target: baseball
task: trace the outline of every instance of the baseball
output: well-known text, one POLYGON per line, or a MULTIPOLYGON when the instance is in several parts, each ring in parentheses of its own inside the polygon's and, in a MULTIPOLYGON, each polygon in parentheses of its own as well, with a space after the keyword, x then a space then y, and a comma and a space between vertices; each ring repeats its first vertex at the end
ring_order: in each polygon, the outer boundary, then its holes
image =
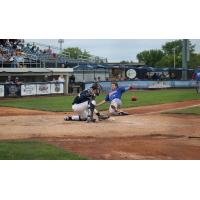
POLYGON ((137 101, 137 97, 136 96, 132 96, 131 99, 131 101, 137 101))

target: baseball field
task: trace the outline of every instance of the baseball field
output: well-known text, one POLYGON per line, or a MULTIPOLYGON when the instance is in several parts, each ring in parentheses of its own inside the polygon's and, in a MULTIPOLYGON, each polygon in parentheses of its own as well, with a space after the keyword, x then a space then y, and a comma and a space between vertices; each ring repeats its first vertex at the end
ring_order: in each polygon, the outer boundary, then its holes
MULTIPOLYGON (((0 159, 43 159, 60 159, 152 159, 200 159, 200 97, 194 89, 165 89, 163 90, 131 91, 124 94, 122 99, 123 103, 123 108, 131 115, 124 116, 112 117, 107 120, 94 123, 76 122, 67 122, 63 120, 64 114, 71 114, 71 104, 73 96, 32 97, 5 99, 0 99, 0 159), (138 101, 131 101, 131 96, 137 96, 138 101)), ((101 112, 106 112, 108 105, 100 107, 101 112)), ((97 103, 104 98, 105 94, 101 94, 97 99, 97 103)))

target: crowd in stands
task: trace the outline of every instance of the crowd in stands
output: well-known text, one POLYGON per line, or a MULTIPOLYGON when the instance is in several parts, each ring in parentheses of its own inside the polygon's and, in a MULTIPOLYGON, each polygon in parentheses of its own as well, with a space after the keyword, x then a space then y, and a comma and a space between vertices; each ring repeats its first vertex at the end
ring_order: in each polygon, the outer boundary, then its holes
POLYGON ((54 58, 56 58, 57 54, 53 52, 52 48, 50 46, 46 49, 42 49, 34 43, 30 44, 30 43, 25 44, 25 41, 22 39, 0 39, 0 65, 5 63, 10 65, 11 68, 15 68, 21 66, 18 64, 24 62, 25 57, 29 57, 27 58, 32 59, 34 58, 37 59, 37 57, 30 57, 33 56, 48 56, 54 58))
POLYGON ((2 39, 0 41, 0 62, 3 63, 10 63, 11 65, 11 67, 16 67, 18 62, 23 62, 24 56, 24 52, 22 50, 24 42, 24 40, 17 40, 13 39, 8 40, 2 39))
POLYGON ((46 49, 39 49, 41 48, 34 43, 30 44, 31 43, 28 43, 24 46, 23 51, 29 54, 32 54, 38 56, 42 56, 46 55, 52 57, 52 58, 56 58, 57 54, 53 52, 52 48, 50 46, 46 49))

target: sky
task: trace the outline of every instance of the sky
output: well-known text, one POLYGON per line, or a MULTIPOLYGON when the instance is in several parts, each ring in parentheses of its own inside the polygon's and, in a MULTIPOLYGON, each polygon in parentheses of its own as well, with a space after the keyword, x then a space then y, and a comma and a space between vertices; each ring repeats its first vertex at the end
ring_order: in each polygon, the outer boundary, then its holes
MULTIPOLYGON (((124 60, 129 61, 133 61, 137 62, 137 60, 136 55, 140 52, 144 50, 156 49, 160 49, 166 42, 171 41, 173 40, 171 39, 65 39, 64 41, 63 48, 74 47, 78 47, 84 50, 84 49, 88 51, 93 55, 102 57, 107 58, 109 62, 118 62, 124 60)), ((27 39, 24 41, 29 42, 36 42, 41 44, 50 45, 57 47, 59 47, 58 40, 59 39, 27 39)), ((194 39, 193 38, 192 43, 196 45, 196 52, 200 52, 200 39, 194 39)))

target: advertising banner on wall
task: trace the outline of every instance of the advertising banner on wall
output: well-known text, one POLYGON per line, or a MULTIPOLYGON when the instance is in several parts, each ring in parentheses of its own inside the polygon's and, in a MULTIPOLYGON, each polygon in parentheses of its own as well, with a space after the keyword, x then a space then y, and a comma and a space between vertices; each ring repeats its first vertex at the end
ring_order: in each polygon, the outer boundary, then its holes
POLYGON ((36 89, 36 84, 25 84, 21 85, 21 96, 30 96, 35 95, 38 93, 36 91, 37 87, 36 89))
POLYGON ((0 97, 4 97, 4 85, 0 85, 0 97))
POLYGON ((62 83, 51 83, 51 91, 50 89, 51 93, 52 94, 60 94, 64 93, 64 84, 62 83))
MULTIPOLYGON (((152 89, 177 88, 193 88, 196 86, 196 82, 194 81, 118 81, 118 85, 120 86, 127 87, 131 85, 135 88, 138 89, 152 89)), ((111 82, 102 82, 98 83, 101 85, 102 90, 107 92, 111 90, 111 82)), ((85 86, 86 90, 87 89, 92 86, 92 83, 86 83, 85 86)))
POLYGON ((164 88, 162 89, 166 88, 170 88, 171 87, 171 83, 168 81, 151 81, 153 82, 149 82, 149 84, 148 88, 151 89, 161 89, 164 88))
POLYGON ((46 83, 48 84, 44 83, 40 83, 42 84, 37 84, 37 95, 41 95, 50 94, 50 84, 46 83))

